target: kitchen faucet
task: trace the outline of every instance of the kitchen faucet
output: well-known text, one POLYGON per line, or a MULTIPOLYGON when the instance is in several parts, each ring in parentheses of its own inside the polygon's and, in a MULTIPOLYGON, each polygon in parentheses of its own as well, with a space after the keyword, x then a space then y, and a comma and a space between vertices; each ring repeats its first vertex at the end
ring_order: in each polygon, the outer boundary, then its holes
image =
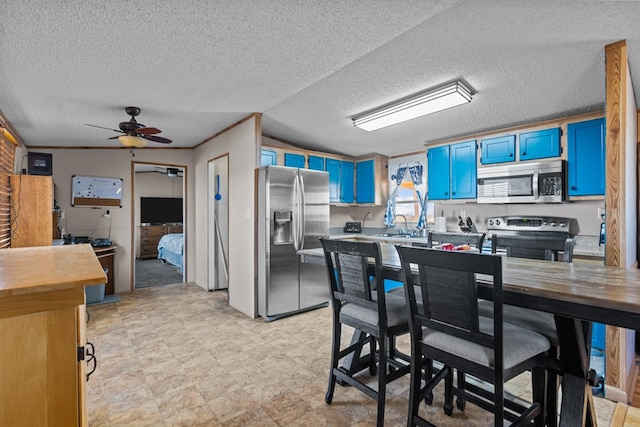
MULTIPOLYGON (((402 217, 404 220, 404 233, 405 235, 409 234, 408 232, 407 219, 404 215, 400 214, 396 214, 391 221, 395 223, 395 219, 398 217, 402 217)), ((402 232, 401 234, 403 234, 402 232)))

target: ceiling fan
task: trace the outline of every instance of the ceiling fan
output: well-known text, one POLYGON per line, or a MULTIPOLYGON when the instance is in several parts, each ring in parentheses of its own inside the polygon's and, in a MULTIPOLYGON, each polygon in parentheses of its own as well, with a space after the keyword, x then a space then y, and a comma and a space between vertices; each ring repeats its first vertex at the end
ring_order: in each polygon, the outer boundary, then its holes
POLYGON ((135 117, 139 115, 141 111, 141 109, 137 107, 125 107, 125 112, 132 117, 130 120, 119 123, 119 129, 114 129, 85 123, 85 125, 98 128, 111 130, 125 135, 111 137, 107 139, 117 139, 124 145, 131 148, 140 148, 145 146, 149 141, 167 144, 172 142, 172 140, 157 136, 162 131, 154 127, 148 127, 136 121, 135 117))

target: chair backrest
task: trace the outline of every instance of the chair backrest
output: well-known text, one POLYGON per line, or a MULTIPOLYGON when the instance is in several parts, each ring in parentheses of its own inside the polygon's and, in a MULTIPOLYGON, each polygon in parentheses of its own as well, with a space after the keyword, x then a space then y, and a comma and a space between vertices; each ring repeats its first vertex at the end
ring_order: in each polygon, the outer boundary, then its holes
POLYGON ((427 247, 433 247, 434 242, 443 243, 451 243, 457 246, 465 244, 474 245, 481 253, 483 244, 486 234, 484 233, 449 233, 429 232, 428 235, 427 247))
POLYGON ((497 350, 496 357, 501 357, 502 353, 501 339, 502 335, 502 261, 500 256, 494 255, 411 247, 397 245, 396 249, 400 257, 406 298, 409 310, 411 334, 416 334, 422 326, 441 331, 497 350), (494 308, 494 336, 481 332, 479 328, 478 297, 476 274, 483 274, 482 279, 492 285, 494 308), (420 287, 422 299, 416 298, 416 286, 420 287))
POLYGON ((526 236, 519 236, 495 235, 491 236, 492 249, 492 253, 496 253, 498 248, 505 248, 508 257, 514 257, 555 261, 559 260, 559 252, 562 252, 562 262, 572 262, 573 251, 575 246, 575 239, 571 238, 563 239, 565 238, 537 236, 536 237, 526 236))
POLYGON ((382 309, 385 303, 384 285, 382 287, 382 267, 380 247, 377 242, 360 242, 348 240, 336 240, 320 238, 324 252, 333 307, 337 313, 343 303, 351 303, 369 309, 379 310, 380 325, 386 325, 386 310, 382 309), (376 277, 381 286, 375 286, 376 277), (374 261, 373 265, 370 264, 370 258, 374 261), (375 292, 376 298, 373 298, 375 292))

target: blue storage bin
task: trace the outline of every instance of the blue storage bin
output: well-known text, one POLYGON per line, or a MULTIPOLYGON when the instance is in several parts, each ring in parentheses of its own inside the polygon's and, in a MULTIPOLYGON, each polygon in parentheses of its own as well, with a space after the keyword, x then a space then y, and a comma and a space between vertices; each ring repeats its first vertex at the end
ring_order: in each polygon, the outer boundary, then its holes
MULTIPOLYGON (((86 304, 90 304, 100 302, 104 299, 105 292, 105 288, 106 284, 97 284, 99 285, 85 286, 86 304)), ((108 268, 104 268, 105 275, 109 272, 108 268)))

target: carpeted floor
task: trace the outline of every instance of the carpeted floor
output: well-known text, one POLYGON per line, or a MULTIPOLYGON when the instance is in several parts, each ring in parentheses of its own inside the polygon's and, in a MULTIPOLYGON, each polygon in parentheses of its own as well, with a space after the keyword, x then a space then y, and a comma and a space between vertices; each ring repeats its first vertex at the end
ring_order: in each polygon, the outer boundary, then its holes
POLYGON ((160 286, 183 283, 183 275, 176 267, 168 263, 164 264, 158 259, 154 259, 140 260, 136 259, 135 264, 135 289, 150 287, 160 286))

